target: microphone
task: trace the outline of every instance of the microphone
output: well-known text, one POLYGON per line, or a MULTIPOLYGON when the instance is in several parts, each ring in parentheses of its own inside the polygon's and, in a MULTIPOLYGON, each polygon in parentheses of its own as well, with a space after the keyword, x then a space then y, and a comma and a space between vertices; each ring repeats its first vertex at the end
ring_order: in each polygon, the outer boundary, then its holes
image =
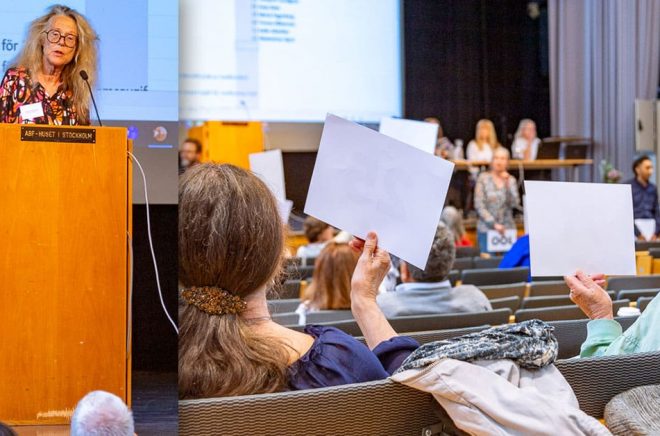
POLYGON ((95 111, 99 125, 100 126, 102 127, 102 123, 99 114, 92 90, 88 80, 90 78, 85 70, 81 70, 79 74, 80 74, 81 78, 84 80, 88 87, 95 111))

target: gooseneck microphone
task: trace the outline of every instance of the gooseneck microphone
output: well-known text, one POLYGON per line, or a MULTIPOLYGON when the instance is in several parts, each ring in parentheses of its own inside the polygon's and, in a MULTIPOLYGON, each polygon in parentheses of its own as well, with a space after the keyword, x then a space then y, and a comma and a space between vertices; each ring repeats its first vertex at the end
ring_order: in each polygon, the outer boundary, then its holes
POLYGON ((99 125, 100 126, 102 126, 102 124, 94 97, 89 80, 88 82, 89 77, 86 71, 85 70, 81 70, 79 74, 80 74, 81 78, 84 80, 88 87, 95 111, 99 125))

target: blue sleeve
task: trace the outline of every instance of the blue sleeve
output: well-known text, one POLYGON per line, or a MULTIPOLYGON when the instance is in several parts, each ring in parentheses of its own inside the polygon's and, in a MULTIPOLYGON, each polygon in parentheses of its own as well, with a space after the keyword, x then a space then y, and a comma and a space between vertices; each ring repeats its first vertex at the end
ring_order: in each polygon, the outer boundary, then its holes
POLYGON ((654 201, 653 203, 654 207, 653 209, 655 213, 655 220, 656 224, 655 229, 655 233, 656 235, 660 234, 660 212, 658 202, 658 194, 657 187, 654 187, 654 201))
POLYGON ((304 355, 289 368, 289 382, 290 388, 295 390, 317 388, 385 379, 398 367, 393 365, 400 364, 418 345, 413 339, 401 337, 394 338, 379 345, 373 352, 365 345, 346 333, 333 327, 315 326, 308 326, 304 331, 315 337, 314 343, 308 352, 304 355))
POLYGON ((529 236, 525 235, 518 239, 511 248, 504 256, 499 265, 499 268, 512 268, 521 266, 525 266, 525 259, 529 257, 530 250, 529 247, 529 236))

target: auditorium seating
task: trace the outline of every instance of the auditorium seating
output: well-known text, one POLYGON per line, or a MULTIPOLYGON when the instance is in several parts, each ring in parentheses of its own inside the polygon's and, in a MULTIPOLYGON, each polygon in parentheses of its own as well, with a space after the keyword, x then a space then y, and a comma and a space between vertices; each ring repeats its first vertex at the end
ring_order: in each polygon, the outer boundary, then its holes
POLYGON ((655 288, 660 290, 660 275, 647 275, 645 276, 621 277, 614 277, 608 278, 607 285, 607 290, 612 290, 616 291, 627 290, 652 289, 655 288))
POLYGON ((306 317, 307 324, 318 324, 341 321, 348 320, 353 320, 353 316, 351 310, 323 310, 325 311, 312 312, 308 313, 306 317))
POLYGON ((632 301, 637 301, 641 297, 653 297, 657 295, 660 289, 646 289, 624 290, 618 291, 617 295, 617 299, 628 299, 632 301))
MULTIPOLYGON (((515 318, 516 322, 526 321, 532 319, 540 319, 544 321, 569 320, 573 320, 586 318, 586 316, 577 305, 569 305, 563 306, 528 309, 521 309, 515 312, 515 318)), ((613 301, 613 311, 615 315, 620 307, 628 307, 630 302, 629 300, 613 301)))
POLYGON ((645 251, 649 251, 654 248, 660 248, 660 241, 635 241, 635 250, 636 252, 645 251))
MULTIPOLYGON (((211 435, 280 434, 295 435, 318 434, 385 434, 390 435, 441 434, 441 428, 437 412, 439 407, 430 395, 387 380, 317 389, 269 394, 179 401, 179 432, 183 435, 211 435)), ((597 419, 602 419, 605 405, 616 395, 637 386, 660 383, 660 352, 627 355, 563 360, 556 361, 556 365, 573 389, 582 410, 597 419)))
POLYGON ((461 275, 461 282, 464 284, 472 284, 476 286, 484 286, 506 284, 518 283, 527 281, 529 273, 529 268, 525 267, 517 267, 519 268, 503 269, 494 268, 490 269, 482 269, 464 270, 461 275))
POLYGON ((279 286, 273 291, 273 295, 269 295, 269 298, 274 299, 293 299, 300 298, 302 284, 301 280, 287 280, 280 286, 279 286))
POLYGON ((283 299, 269 300, 268 303, 269 311, 272 313, 286 313, 293 312, 297 309, 301 302, 300 298, 292 298, 290 299, 283 299))
POLYGON ((490 299, 495 299, 516 296, 520 299, 524 298, 525 293, 527 285, 524 281, 516 283, 504 284, 500 285, 478 286, 481 291, 490 299))
MULTIPOLYGON (((559 347, 559 358, 562 359, 570 358, 579 355, 581 346, 587 338, 587 325, 590 319, 579 319, 577 320, 561 320, 547 322, 555 328, 553 333, 557 339, 559 347)), ((634 323, 638 317, 615 317, 615 320, 618 321, 624 331, 634 323)))
POLYGON ((480 256, 480 251, 478 247, 457 247, 456 250, 456 258, 459 258, 468 257, 472 258, 480 256))
POLYGON ((474 259, 469 257, 465 257, 461 258, 456 258, 453 263, 452 270, 456 270, 460 271, 468 269, 474 269, 474 259))
POLYGON ((557 281, 542 281, 540 282, 535 279, 530 283, 530 296, 535 297, 557 295, 569 295, 569 288, 563 280, 557 281))
POLYGON ((482 258, 478 257, 474 258, 474 268, 477 269, 498 268, 503 256, 493 256, 489 258, 482 258))
POLYGON ((314 265, 308 266, 304 266, 291 266, 287 267, 285 272, 285 276, 287 280, 309 280, 313 275, 314 269, 314 265))
POLYGON ((653 300, 653 297, 640 297, 637 301, 637 307, 643 312, 651 301, 653 300))
POLYGON ((521 304, 521 309, 529 309, 546 307, 561 306, 572 305, 574 304, 571 300, 567 293, 566 295, 547 296, 537 297, 528 297, 524 299, 521 304))
MULTIPOLYGON (((507 323, 512 312, 510 309, 505 308, 486 312, 482 312, 451 314, 438 314, 389 318, 388 320, 396 332, 401 333, 460 328, 482 325, 498 325, 507 323)), ((345 321, 329 322, 320 324, 336 327, 353 336, 361 336, 362 332, 354 319, 345 321)), ((297 321, 286 326, 295 330, 302 331, 303 327, 295 325, 297 321)), ((275 316, 272 318, 283 325, 275 316)))
POLYGON ((509 308, 513 313, 520 308, 520 302, 521 300, 519 296, 515 295, 513 296, 491 299, 489 300, 492 308, 493 309, 509 308))

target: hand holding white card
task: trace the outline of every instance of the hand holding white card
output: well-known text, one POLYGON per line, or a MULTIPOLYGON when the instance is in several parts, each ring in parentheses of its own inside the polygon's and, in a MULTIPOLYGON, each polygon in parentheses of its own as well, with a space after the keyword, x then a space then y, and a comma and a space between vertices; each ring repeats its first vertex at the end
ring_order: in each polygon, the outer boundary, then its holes
POLYGON ((250 169, 254 173, 269 187, 278 201, 286 201, 285 188, 285 184, 282 154, 280 149, 258 153, 253 153, 249 155, 250 169))
POLYGON ((306 213, 361 238, 365 238, 368 231, 376 231, 380 247, 424 270, 439 221, 454 165, 449 162, 367 128, 332 115, 327 115, 305 208, 306 213))
POLYGON ((603 273, 607 275, 636 275, 632 198, 630 184, 607 184, 525 181, 526 203, 526 212, 528 216, 531 263, 531 276, 550 276, 573 275, 578 268, 590 274, 603 273))
POLYGON ((379 127, 379 132, 431 154, 434 154, 437 140, 438 125, 431 123, 404 119, 390 118, 382 118, 379 127))

